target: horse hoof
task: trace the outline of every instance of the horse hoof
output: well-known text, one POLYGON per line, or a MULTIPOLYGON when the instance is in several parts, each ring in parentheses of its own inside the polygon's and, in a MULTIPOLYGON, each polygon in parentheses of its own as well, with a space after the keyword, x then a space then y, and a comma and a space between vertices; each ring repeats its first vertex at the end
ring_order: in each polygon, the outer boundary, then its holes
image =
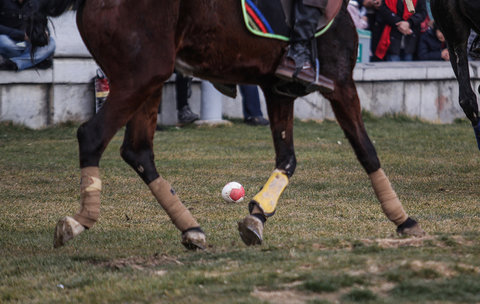
POLYGON ((408 218, 405 222, 397 227, 397 234, 400 236, 405 236, 422 237, 426 235, 426 233, 414 219, 408 218))
POLYGON ((78 235, 85 230, 85 227, 71 217, 67 216, 61 219, 60 219, 56 226, 54 234, 54 249, 63 246, 68 241, 72 239, 78 235))
POLYGON ((397 234, 400 236, 405 236, 422 237, 426 235, 426 232, 421 228, 419 224, 417 224, 412 227, 408 228, 406 228, 401 230, 397 230, 397 234))
POLYGON ((182 243, 187 249, 192 250, 205 250, 206 246, 206 238, 204 233, 200 231, 196 230, 190 230, 182 234, 182 243))
POLYGON ((261 245, 263 240, 263 224, 261 220, 253 216, 249 215, 250 216, 245 217, 243 221, 238 222, 238 229, 241 237, 244 243, 248 246, 257 245, 261 245))

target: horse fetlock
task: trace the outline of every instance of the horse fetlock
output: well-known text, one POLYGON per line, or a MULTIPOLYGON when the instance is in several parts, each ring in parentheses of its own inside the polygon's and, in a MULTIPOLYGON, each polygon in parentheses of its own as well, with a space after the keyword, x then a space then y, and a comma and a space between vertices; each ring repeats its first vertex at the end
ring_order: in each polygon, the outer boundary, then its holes
POLYGON ((62 247, 68 241, 72 239, 84 231, 86 228, 73 218, 68 216, 66 216, 58 221, 55 229, 54 236, 54 248, 62 247))
POLYGON ((181 242, 187 249, 192 250, 205 250, 206 246, 206 237, 204 233, 200 228, 198 228, 194 229, 188 230, 182 233, 182 242, 181 242))
POLYGON ((257 245, 261 245, 263 240, 263 233, 264 225, 260 219, 251 215, 249 215, 243 219, 243 221, 238 222, 238 228, 240 236, 244 243, 248 246, 257 245))
POLYGON ((417 221, 416 221, 408 216, 408 219, 403 223, 397 227, 397 234, 400 236, 405 236, 422 237, 426 235, 426 233, 420 226, 417 221))

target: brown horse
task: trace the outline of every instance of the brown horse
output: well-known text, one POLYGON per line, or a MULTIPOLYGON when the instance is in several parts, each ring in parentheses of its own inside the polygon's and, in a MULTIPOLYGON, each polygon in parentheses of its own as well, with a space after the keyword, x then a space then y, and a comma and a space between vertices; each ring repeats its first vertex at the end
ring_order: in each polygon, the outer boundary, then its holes
MULTIPOLYGON (((205 248, 205 237, 197 222, 181 203, 170 185, 159 176, 155 167, 152 143, 155 131, 157 110, 163 86, 176 67, 191 75, 212 81, 229 84, 243 83, 260 85, 265 95, 276 157, 275 170, 262 189, 250 203, 250 214, 239 225, 240 236, 247 245, 261 244, 266 217, 273 215, 279 198, 296 166, 293 139, 294 98, 279 94, 274 89, 279 80, 273 75, 287 44, 282 41, 258 37, 249 33, 241 18, 241 0, 84 0, 76 3, 72 0, 46 0, 41 10, 47 15, 59 15, 72 4, 76 4, 78 28, 88 49, 110 80, 110 93, 103 109, 78 129, 80 165, 82 178, 81 209, 74 218, 66 217, 58 222, 55 235, 55 247, 59 246, 94 224, 98 217, 101 185, 98 168, 101 155, 114 134, 123 126, 127 125, 121 154, 148 186, 182 234, 182 243, 189 248, 205 248)), ((423 231, 414 219, 408 217, 380 166, 375 149, 367 135, 361 116, 361 108, 352 75, 357 55, 358 35, 346 7, 348 1, 344 0, 342 7, 328 31, 317 39, 321 74, 335 81, 334 91, 323 95, 330 101, 338 122, 349 140, 359 161, 370 178, 376 194, 387 217, 397 225, 397 233, 405 235, 424 235, 423 231)))
POLYGON ((467 44, 471 29, 480 34, 480 3, 475 0, 430 0, 431 8, 435 21, 442 32, 446 40, 450 56, 450 61, 459 85, 459 103, 467 117, 471 122, 473 126, 479 149, 480 149, 480 121, 476 96, 471 86, 468 61, 467 44))

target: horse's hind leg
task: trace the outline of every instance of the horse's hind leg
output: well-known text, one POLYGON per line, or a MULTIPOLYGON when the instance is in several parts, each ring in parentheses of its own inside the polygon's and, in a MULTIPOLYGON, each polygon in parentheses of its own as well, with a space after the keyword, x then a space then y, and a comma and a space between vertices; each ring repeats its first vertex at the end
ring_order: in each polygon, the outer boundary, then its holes
POLYGON ((134 117, 128 122, 126 130, 123 144, 121 148, 121 156, 137 173, 148 186, 155 197, 160 204, 165 210, 175 225, 182 233, 182 244, 189 249, 205 249, 206 245, 205 236, 200 227, 189 211, 181 202, 174 190, 168 182, 158 175, 154 162, 153 141, 156 125, 158 105, 161 99, 161 87, 150 97, 146 103, 136 112, 134 117))
POLYGON ((289 179, 294 173, 296 166, 296 160, 294 151, 293 136, 293 110, 294 98, 279 96, 274 93, 271 88, 263 88, 266 100, 271 129, 276 155, 276 162, 275 169, 270 177, 260 192, 254 196, 249 205, 250 215, 237 224, 241 237, 245 244, 250 245, 258 245, 262 243, 263 239, 263 228, 266 221, 266 217, 272 216, 275 212, 278 201, 283 191, 288 184, 289 179))
POLYGON ((410 235, 419 236, 424 235, 424 231, 420 227, 417 222, 409 217, 404 210, 403 207, 384 172, 381 168, 375 149, 366 132, 361 115, 360 105, 355 86, 352 79, 336 82, 336 87, 333 93, 326 96, 330 101, 338 122, 352 146, 356 155, 358 160, 366 171, 370 179, 376 195, 387 218, 397 225, 397 233, 400 235, 410 235))

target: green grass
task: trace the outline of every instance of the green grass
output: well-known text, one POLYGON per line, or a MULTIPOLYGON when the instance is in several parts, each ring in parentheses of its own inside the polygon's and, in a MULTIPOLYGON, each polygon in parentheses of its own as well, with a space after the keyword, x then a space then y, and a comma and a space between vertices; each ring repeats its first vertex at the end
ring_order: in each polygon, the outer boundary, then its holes
POLYGON ((5 123, 0 124, 0 303, 290 303, 294 301, 306 303, 480 303, 480 158, 471 127, 462 119, 451 125, 430 124, 402 116, 378 118, 365 113, 366 126, 384 168, 408 213, 419 221, 430 237, 416 241, 394 238, 395 227, 382 213, 366 175, 336 122, 295 122, 297 169, 279 203, 278 210, 265 226, 264 245, 247 248, 239 238, 235 224, 247 214, 247 203, 262 186, 274 168, 274 153, 269 128, 247 126, 237 121, 233 126, 212 128, 167 128, 155 136, 155 154, 158 170, 172 185, 207 233, 209 248, 203 252, 188 252, 180 243, 180 235, 146 187, 119 155, 122 131, 114 137, 100 163, 103 184, 101 218, 95 226, 60 249, 53 250, 53 230, 58 218, 77 212, 79 196, 79 173, 75 124, 35 131, 5 123), (221 200, 220 191, 227 181, 239 181, 246 189, 246 202, 229 205, 221 200))

